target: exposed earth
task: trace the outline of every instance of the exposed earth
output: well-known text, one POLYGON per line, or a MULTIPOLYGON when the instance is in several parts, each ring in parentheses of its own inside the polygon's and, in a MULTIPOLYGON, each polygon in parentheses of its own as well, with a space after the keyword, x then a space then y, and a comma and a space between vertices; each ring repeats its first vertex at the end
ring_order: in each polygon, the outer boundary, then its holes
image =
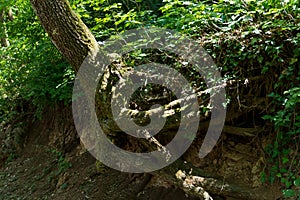
MULTIPOLYGON (((70 199, 99 199, 103 200, 144 199, 162 200, 207 199, 212 198, 217 200, 252 199, 280 199, 280 191, 277 185, 271 185, 260 183, 261 171, 266 166, 261 144, 267 143, 268 138, 261 139, 261 135, 247 136, 232 135, 224 133, 213 151, 202 160, 197 157, 198 148, 201 138, 197 139, 181 159, 170 166, 150 174, 132 174, 120 172, 109 168, 97 161, 78 142, 74 144, 74 139, 77 135, 72 126, 72 121, 68 109, 58 111, 57 108, 44 113, 43 120, 32 121, 24 133, 26 137, 23 147, 13 153, 8 154, 2 153, 2 163, 0 171, 0 199, 55 199, 59 200, 70 199), (62 134, 65 134, 64 141, 60 140, 62 134)), ((4 152, 4 148, 2 144, 2 152, 4 152)))

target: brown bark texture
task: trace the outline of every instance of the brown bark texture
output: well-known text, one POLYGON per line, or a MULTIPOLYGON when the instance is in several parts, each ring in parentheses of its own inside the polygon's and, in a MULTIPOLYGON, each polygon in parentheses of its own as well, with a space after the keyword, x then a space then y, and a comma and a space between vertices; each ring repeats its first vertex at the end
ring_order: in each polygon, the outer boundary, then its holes
MULTIPOLYGON (((1 9, 3 10, 0 10, 0 34, 1 46, 6 47, 8 47, 10 44, 8 38, 6 26, 5 21, 5 17, 6 13, 5 9, 1 9)), ((11 20, 14 18, 10 17, 11 15, 12 17, 11 10, 10 8, 8 15, 8 19, 11 20)))
POLYGON ((31 0, 31 4, 42 25, 54 44, 57 48, 65 57, 72 66, 76 73, 78 71, 82 63, 89 52, 93 52, 97 50, 98 46, 97 42, 92 34, 83 22, 76 13, 72 10, 68 1, 66 0, 31 0))

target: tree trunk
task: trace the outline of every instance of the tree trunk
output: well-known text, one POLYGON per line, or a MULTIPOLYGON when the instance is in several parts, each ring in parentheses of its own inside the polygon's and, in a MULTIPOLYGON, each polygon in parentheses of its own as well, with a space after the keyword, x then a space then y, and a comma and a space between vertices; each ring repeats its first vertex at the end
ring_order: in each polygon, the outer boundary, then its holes
MULTIPOLYGON (((72 10, 68 1, 66 0, 31 0, 31 3, 42 25, 57 48, 67 59, 74 69, 77 72, 88 53, 98 53, 98 44, 90 31, 82 21, 72 10)), ((116 82, 117 75, 111 70, 108 71, 109 75, 105 81, 108 85, 103 89, 98 91, 95 98, 96 105, 96 109, 98 120, 104 130, 104 133, 114 136, 119 137, 117 124, 113 120, 110 103, 112 87, 116 82), (106 123, 111 122, 113 123, 106 123)), ((152 113, 150 112, 146 115, 139 115, 135 117, 140 121, 143 121, 143 118, 147 118, 152 113)), ((169 118, 167 124, 173 124, 175 118, 169 118)), ((175 101, 170 103, 170 110, 173 104, 177 104, 179 102, 175 101)), ((162 147, 158 142, 153 146, 158 147, 162 147)), ((128 112, 129 114, 134 112, 134 110, 128 112)), ((89 133, 89 129, 83 132, 89 133)), ((167 127, 171 129, 175 127, 167 127)), ((87 86, 89 84, 82 84, 87 86)), ((175 113, 173 116, 176 118, 175 113)), ((170 132, 171 134, 175 132, 170 132)))
MULTIPOLYGON (((0 10, 0 34, 1 46, 6 47, 8 47, 10 44, 8 38, 6 26, 5 21, 5 13, 6 15, 5 9, 1 9, 3 10, 0 10)), ((12 17, 11 19, 9 14, 8 16, 11 21, 12 19, 12 17)), ((12 10, 8 11, 11 12, 11 11, 12 10)))
POLYGON ((97 51, 98 47, 97 42, 92 34, 83 22, 71 8, 69 2, 66 0, 31 0, 31 3, 42 25, 54 44, 57 48, 66 58, 76 72, 78 71, 83 61, 88 54, 88 53, 97 51))

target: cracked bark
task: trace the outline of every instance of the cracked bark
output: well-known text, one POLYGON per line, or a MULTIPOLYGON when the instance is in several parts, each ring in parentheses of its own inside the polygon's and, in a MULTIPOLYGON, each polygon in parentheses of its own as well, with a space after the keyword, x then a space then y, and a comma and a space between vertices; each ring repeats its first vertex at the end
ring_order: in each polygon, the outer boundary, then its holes
POLYGON ((76 73, 77 72, 86 56, 91 52, 95 52, 98 48, 97 42, 92 34, 83 22, 71 8, 69 2, 66 0, 30 0, 31 4, 34 9, 36 14, 42 25, 54 44, 57 48, 65 57, 72 66, 76 73))
POLYGON ((7 13, 6 10, 4 7, 1 11, 0 9, 0 34, 1 46, 6 47, 10 46, 10 44, 8 38, 7 30, 5 21, 8 19, 8 20, 12 21, 13 19, 12 11, 10 8, 7 13), (7 14, 7 18, 5 17, 6 15, 7 14))

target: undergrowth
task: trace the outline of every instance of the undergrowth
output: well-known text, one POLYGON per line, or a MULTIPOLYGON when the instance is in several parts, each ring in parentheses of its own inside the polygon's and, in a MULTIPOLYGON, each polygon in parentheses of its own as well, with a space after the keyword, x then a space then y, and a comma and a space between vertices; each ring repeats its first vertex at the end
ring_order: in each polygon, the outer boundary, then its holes
MULTIPOLYGON (((233 1, 229 0, 213 1, 154 0, 150 1, 106 0, 70 0, 71 5, 91 30, 100 43, 111 36, 137 27, 162 27, 176 30, 189 36, 198 41, 212 57, 226 80, 233 80, 240 82, 250 79, 251 88, 241 88, 240 93, 254 90, 257 97, 268 97, 271 101, 269 105, 255 116, 270 122, 266 126, 274 138, 273 143, 268 146, 266 150, 268 157, 268 168, 262 175, 262 180, 272 183, 278 181, 282 183, 284 197, 296 197, 299 193, 300 178, 298 172, 300 167, 298 150, 300 133, 299 103, 300 99, 299 79, 300 59, 300 8, 298 0, 285 1, 275 0, 243 0, 233 1), (255 77, 263 77, 262 82, 255 82, 255 77)), ((1 47, 0 76, 0 120, 2 124, 11 120, 17 115, 34 110, 36 116, 40 116, 44 106, 62 101, 67 105, 71 102, 72 85, 75 76, 70 66, 54 46, 40 25, 28 1, 14 0, 1 4, 0 9, 11 7, 15 16, 14 20, 5 24, 11 45, 7 47, 1 47)), ((238 99, 239 93, 230 93, 233 106, 237 109, 244 105, 238 99)), ((69 166, 58 155, 59 173, 69 166)), ((135 60, 144 59, 145 55, 142 51, 132 56, 135 60)), ((127 61, 129 65, 135 65, 127 61)))

